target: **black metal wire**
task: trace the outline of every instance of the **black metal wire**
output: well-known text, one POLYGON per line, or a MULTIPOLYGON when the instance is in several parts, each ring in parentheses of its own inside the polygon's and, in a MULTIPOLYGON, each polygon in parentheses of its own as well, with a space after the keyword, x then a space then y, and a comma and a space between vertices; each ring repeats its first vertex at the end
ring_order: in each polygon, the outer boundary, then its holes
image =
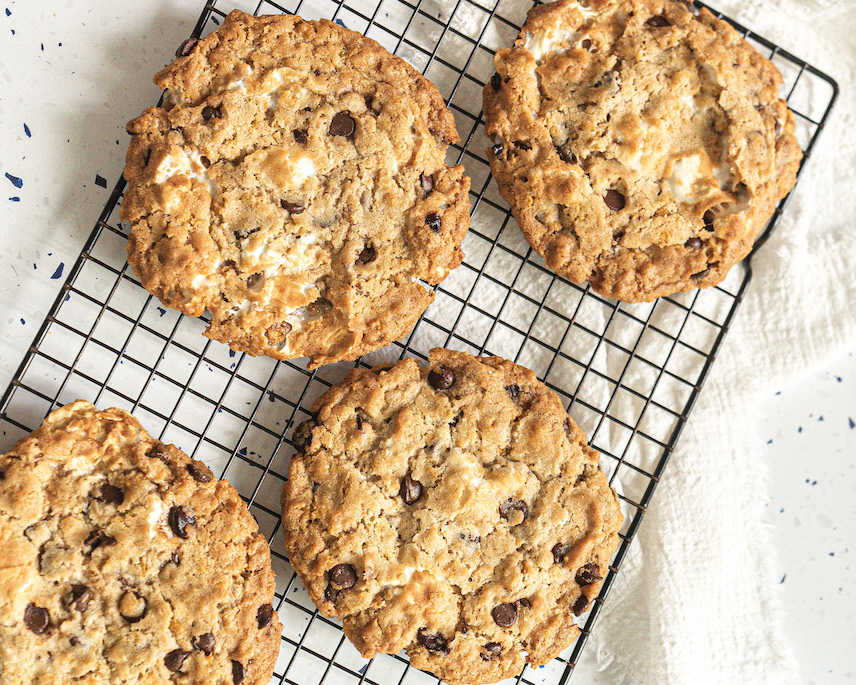
MULTIPOLYGON (((437 298, 408 337, 381 353, 387 359, 411 356, 425 360, 429 346, 447 346, 479 354, 500 351, 511 340, 518 340, 510 359, 535 366, 540 378, 560 395, 601 453, 603 466, 614 485, 639 484, 619 494, 626 515, 618 550, 575 644, 551 666, 556 685, 568 682, 751 279, 751 256, 722 284, 704 291, 662 298, 651 305, 629 305, 611 300, 554 275, 534 252, 519 240, 509 212, 492 187, 483 145, 480 90, 492 72, 493 49, 485 43, 488 30, 516 36, 520 18, 504 17, 498 0, 458 0, 446 19, 426 9, 422 0, 326 0, 329 19, 359 23, 364 33, 395 42, 392 50, 413 59, 429 77, 441 68, 454 75, 446 102, 455 115, 462 141, 452 154, 474 180, 471 193, 473 224, 464 247, 478 248, 436 291, 437 298), (477 17, 482 26, 477 36, 468 35, 453 23, 464 12, 477 17), (440 52, 447 42, 461 44, 459 66, 440 52), (644 371, 654 376, 646 389, 634 388, 632 377, 644 371), (517 308, 533 310, 522 324, 511 320, 517 308), (394 11, 405 18, 401 31, 390 25, 394 11), (536 277, 541 286, 534 295, 526 285, 536 277), (613 337, 635 329, 628 343, 613 337), (630 420, 620 414, 628 402, 633 409, 630 420), (594 310, 603 330, 586 319, 594 310), (554 321, 553 332, 540 330, 544 321, 554 321), (682 367, 680 359, 688 355, 695 363, 682 367), (672 396, 657 396, 661 388, 671 389, 672 396), (648 421, 650 416, 662 416, 664 424, 648 421), (615 448, 611 435, 623 435, 615 448), (492 301, 483 291, 499 293, 492 301), (699 327, 708 333, 697 340, 699 327)), ((143 290, 126 263, 121 245, 127 233, 116 217, 125 182, 120 178, 33 342, 0 401, 3 448, 36 427, 45 413, 79 396, 132 410, 150 431, 204 460, 236 486, 270 542, 277 579, 277 606, 285 627, 273 682, 295 684, 336 682, 409 685, 419 675, 401 655, 382 656, 363 664, 336 623, 318 614, 288 563, 281 540, 278 498, 293 450, 290 429, 305 418, 315 397, 343 377, 352 364, 335 364, 309 373, 295 361, 278 362, 238 355, 201 337, 203 322, 169 313, 143 290)), ((802 173, 838 95, 838 85, 828 75, 712 9, 779 63, 799 69, 788 92, 789 105, 805 133, 802 173), (799 84, 830 88, 814 117, 790 104, 799 84)), ((191 36, 197 37, 219 25, 234 0, 212 0, 205 5, 191 36)), ((309 0, 257 0, 255 14, 309 10, 309 0)), ((770 237, 791 196, 783 200, 755 244, 753 253, 770 237)), ((516 682, 533 685, 533 671, 525 669, 516 682)), ((373 353, 355 363, 370 367, 378 358, 373 353)))

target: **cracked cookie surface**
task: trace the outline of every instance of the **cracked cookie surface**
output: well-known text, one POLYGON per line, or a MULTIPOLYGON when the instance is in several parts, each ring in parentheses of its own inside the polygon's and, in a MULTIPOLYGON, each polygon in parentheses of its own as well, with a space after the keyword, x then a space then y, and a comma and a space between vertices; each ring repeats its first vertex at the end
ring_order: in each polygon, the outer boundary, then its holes
POLYGON ((625 301, 648 301, 663 295, 718 284, 737 261, 744 259, 778 203, 794 185, 801 155, 794 133, 794 119, 778 92, 783 80, 776 66, 759 54, 725 22, 680 0, 564 0, 532 9, 513 48, 500 50, 495 57, 496 74, 483 90, 487 133, 497 143, 488 151, 492 172, 527 240, 555 272, 575 282, 588 281, 596 292, 625 301))
POLYGON ((460 245, 469 224, 469 181, 462 168, 445 163, 447 146, 459 140, 453 118, 433 83, 371 39, 328 21, 304 21, 294 16, 253 16, 234 10, 220 29, 199 41, 184 44, 176 61, 155 76, 155 83, 166 90, 162 107, 151 107, 127 125, 132 137, 126 159, 127 189, 121 207, 121 218, 131 224, 128 259, 143 286, 167 305, 193 317, 210 311, 207 335, 240 351, 283 359, 311 356, 310 367, 358 356, 381 347, 407 334, 435 295, 425 284, 440 283, 462 260, 460 245))
POLYGON ((279 648, 281 625, 272 605, 274 582, 268 545, 235 489, 225 481, 217 481, 205 465, 150 437, 130 414, 115 408, 100 412, 87 402, 77 401, 51 413, 39 428, 0 457, 0 653, 0 682, 4 685, 86 683, 203 683, 207 685, 262 684, 269 681, 279 648))
POLYGON ((427 370, 410 358, 391 367, 359 368, 315 401, 312 418, 296 428, 289 479, 282 491, 285 543, 291 562, 323 615, 342 618, 345 632, 364 657, 406 649, 412 664, 452 683, 492 683, 519 672, 527 662, 542 665, 559 654, 580 633, 574 621, 596 595, 617 544, 622 517, 617 500, 581 430, 570 420, 558 397, 529 370, 502 359, 434 349, 427 370))

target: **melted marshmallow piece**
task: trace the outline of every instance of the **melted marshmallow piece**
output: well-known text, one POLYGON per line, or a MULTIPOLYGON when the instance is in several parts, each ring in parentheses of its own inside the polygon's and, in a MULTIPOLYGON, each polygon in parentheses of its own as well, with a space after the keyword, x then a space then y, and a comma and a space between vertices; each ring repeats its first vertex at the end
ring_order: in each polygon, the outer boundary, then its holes
POLYGON ((527 32, 523 47, 533 55, 537 64, 541 64, 548 56, 569 50, 575 47, 586 34, 586 30, 592 18, 598 15, 597 11, 579 5, 576 9, 585 20, 579 30, 568 30, 564 26, 557 24, 543 31, 527 32))
MULTIPOLYGON (((170 178, 181 175, 198 181, 206 186, 212 198, 219 196, 219 187, 210 177, 206 168, 201 161, 201 155, 196 151, 187 152, 182 149, 177 149, 174 153, 165 157, 156 169, 154 183, 163 184, 170 178)), ((167 210, 171 209, 168 205, 167 210)))
POLYGON ((693 205, 714 193, 721 192, 723 188, 732 178, 727 166, 717 165, 713 166, 704 150, 699 150, 684 156, 675 158, 667 161, 663 182, 664 188, 670 192, 679 203, 693 205))

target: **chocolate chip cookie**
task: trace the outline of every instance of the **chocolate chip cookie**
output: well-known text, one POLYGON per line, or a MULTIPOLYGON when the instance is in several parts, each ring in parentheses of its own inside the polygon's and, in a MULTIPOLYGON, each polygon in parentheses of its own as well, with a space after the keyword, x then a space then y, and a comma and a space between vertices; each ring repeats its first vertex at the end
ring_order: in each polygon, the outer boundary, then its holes
POLYGON ((734 264, 746 256, 780 200, 794 185, 801 155, 794 133, 794 119, 778 92, 783 80, 777 68, 748 44, 727 23, 680 0, 561 0, 532 9, 513 47, 499 51, 494 59, 497 72, 483 90, 487 132, 495 143, 488 151, 492 172, 528 242, 555 272, 575 282, 588 281, 595 291, 620 300, 641 301, 719 283, 734 264))
POLYGON ((237 350, 284 359, 311 356, 310 368, 373 351, 407 334, 435 295, 427 284, 437 284, 462 261, 461 241, 469 225, 468 180, 461 167, 445 164, 446 147, 459 140, 452 117, 434 84, 369 38, 328 21, 305 21, 293 16, 252 16, 235 10, 218 30, 200 41, 184 43, 175 62, 155 75, 155 83, 165 90, 163 105, 149 108, 127 125, 132 137, 124 174, 128 182, 120 217, 131 224, 128 259, 143 285, 166 305, 194 317, 210 311, 211 320, 206 335, 237 350))
POLYGON ((157 683, 267 684, 279 649, 281 625, 272 606, 274 582, 268 545, 235 489, 224 481, 217 481, 205 465, 150 437, 130 414, 114 408, 101 412, 87 402, 79 401, 50 413, 41 427, 0 457, 0 681, 5 685, 28 683, 157 683))
POLYGON ((494 682, 519 672, 526 663, 543 664, 558 655, 579 633, 573 617, 585 611, 598 591, 617 543, 622 517, 616 497, 583 434, 563 408, 559 398, 526 369, 503 359, 434 349, 427 370, 409 358, 391 367, 357 368, 315 402, 312 418, 295 429, 290 475, 282 493, 285 540, 291 562, 324 616, 342 618, 345 633, 365 657, 405 649, 413 664, 453 684, 494 682))

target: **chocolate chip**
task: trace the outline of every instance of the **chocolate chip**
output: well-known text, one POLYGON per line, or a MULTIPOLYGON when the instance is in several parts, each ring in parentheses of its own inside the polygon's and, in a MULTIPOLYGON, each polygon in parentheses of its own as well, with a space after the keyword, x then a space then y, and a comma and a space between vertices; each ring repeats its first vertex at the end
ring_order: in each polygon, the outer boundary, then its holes
POLYGON ((318 298, 306 307, 308 313, 314 316, 322 316, 333 310, 333 304, 329 299, 323 298, 318 298))
POLYGON ((364 265, 375 261, 377 257, 377 253, 375 248, 370 244, 366 244, 365 246, 358 256, 357 261, 364 265))
POLYGON ((210 655, 213 653, 215 645, 215 639, 212 633, 206 633, 192 639, 191 642, 194 648, 202 652, 206 655, 210 655))
POLYGON ((566 149, 557 147, 557 149, 560 159, 565 162, 571 164, 578 164, 578 159, 574 153, 566 149))
POLYGON ((709 209, 704 213, 703 218, 704 225, 705 229, 712 231, 713 229, 713 221, 715 217, 714 212, 709 209))
POLYGON ((684 243, 684 247, 698 249, 703 246, 703 241, 698 237, 693 237, 689 239, 684 243))
POLYGON ((518 385, 509 385, 504 387, 506 392, 512 400, 517 401, 518 399, 520 390, 518 385))
POLYGON ((124 492, 119 488, 106 483, 102 485, 99 496, 96 498, 100 501, 104 503, 117 505, 123 503, 124 499, 124 492))
POLYGON ((654 15, 649 18, 644 24, 649 27, 656 28, 670 26, 670 24, 666 18, 660 15, 654 15))
POLYGON ((499 74, 495 73, 491 79, 491 85, 494 91, 499 91, 501 84, 501 78, 499 74))
POLYGON ((147 613, 148 605, 147 600, 134 592, 128 591, 121 596, 118 603, 118 610, 120 615, 129 623, 136 623, 143 619, 147 613))
POLYGON ((329 581, 336 589, 341 590, 348 589, 354 586, 357 580, 357 576, 356 571, 353 565, 341 563, 336 565, 329 570, 328 575, 329 581))
POLYGON ((496 657, 500 656, 502 652, 502 645, 497 642, 490 642, 485 644, 483 648, 485 652, 481 653, 481 658, 486 661, 496 657))
POLYGON ((300 129, 294 129, 292 132, 293 137, 298 144, 305 144, 308 139, 307 131, 300 129))
POLYGON ((491 614, 495 623, 501 627, 509 627, 515 623, 517 619, 517 608, 515 604, 511 603, 503 603, 493 608, 491 614))
POLYGON ((188 56, 192 51, 199 41, 195 38, 191 37, 183 41, 178 48, 175 53, 175 57, 181 57, 188 56))
POLYGON ((525 150, 527 151, 532 149, 532 148, 530 144, 523 141, 515 141, 514 144, 518 149, 525 150))
POLYGON ((577 573, 575 579, 579 585, 590 585, 602 579, 599 573, 598 565, 590 561, 580 568, 577 573))
POLYGON ((84 542, 84 545, 90 548, 89 553, 102 546, 112 546, 116 544, 116 539, 96 529, 96 530, 91 531, 89 535, 84 542))
POLYGON ((281 200, 280 203, 281 207, 286 210, 291 214, 296 215, 301 213, 305 211, 305 206, 299 203, 293 203, 285 200, 281 200))
POLYGON ((158 459, 169 466, 170 462, 163 444, 156 444, 149 449, 146 453, 147 457, 158 459))
POLYGON ((423 173, 420 173, 420 183, 423 194, 423 197, 427 197, 432 191, 434 187, 434 183, 432 175, 427 175, 423 173))
POLYGON ((571 550, 571 544, 566 544, 558 543, 554 545, 551 551, 553 555, 555 563, 562 563, 564 559, 571 550))
POLYGON ((579 595, 581 596, 577 599, 572 608, 573 613, 578 616, 584 612, 587 608, 589 603, 588 597, 587 599, 585 595, 579 595))
POLYGON ((203 483, 212 481, 212 477, 205 468, 200 466, 192 462, 187 465, 187 470, 195 481, 203 483))
POLYGON ((211 162, 210 161, 207 157, 203 155, 204 156, 200 156, 200 161, 202 164, 206 169, 210 167, 211 166, 211 162))
POLYGON ((76 637, 72 636, 69 640, 70 645, 73 646, 77 646, 80 644, 80 640, 76 637))
POLYGON ((254 292, 258 292, 262 288, 264 281, 264 275, 261 271, 250 275, 247 279, 247 285, 248 289, 254 292))
POLYGON ((498 156, 499 155, 503 152, 504 148, 503 144, 502 143, 498 143, 494 145, 493 145, 491 149, 494 156, 498 156))
POLYGON ((563 428, 565 433, 569 440, 572 438, 573 433, 571 421, 569 417, 566 417, 563 424, 563 428))
MULTIPOLYGON (((254 228, 245 230, 235 231, 234 234, 236 240, 240 240, 245 239, 251 235, 259 231, 260 230, 259 226, 254 228)), ((236 266, 235 262, 232 260, 224 260, 224 266, 230 262, 233 267, 236 266)))
POLYGON ((268 626, 271 622, 273 614, 273 609, 272 604, 268 603, 260 606, 257 611, 257 618, 258 626, 260 629, 268 626))
POLYGON ((699 280, 703 279, 708 276, 710 272, 710 268, 707 268, 702 271, 694 274, 692 275, 692 279, 699 280))
POLYGON ((355 122, 348 111, 344 111, 337 113, 333 118, 329 130, 329 134, 333 136, 339 136, 352 137, 355 131, 355 122))
POLYGON ((214 118, 221 119, 221 111, 219 108, 207 105, 202 109, 202 117, 204 121, 208 121, 214 118))
POLYGON ((436 369, 432 369, 428 374, 427 379, 428 383, 435 389, 440 390, 445 390, 451 388, 456 381, 455 372, 447 366, 441 366, 436 369))
POLYGON ((24 614, 24 623, 29 630, 36 634, 41 634, 46 630, 49 624, 49 614, 47 610, 30 603, 26 608, 24 614))
POLYGON ((611 210, 618 211, 624 208, 626 204, 626 197, 614 189, 608 189, 604 197, 604 201, 611 210))
POLYGON ((325 589, 324 594, 324 600, 331 603, 335 603, 338 597, 338 592, 329 582, 325 589))
POLYGON ((233 683, 237 685, 243 681, 246 673, 245 668, 241 663, 235 660, 232 660, 232 675, 233 683))
POLYGON ((528 514, 528 507, 524 501, 512 498, 508 498, 500 505, 499 510, 500 516, 507 521, 512 511, 518 511, 522 513, 522 520, 525 520, 528 514))
POLYGON ((441 230, 442 225, 441 220, 439 216, 436 212, 432 212, 427 215, 425 219, 425 223, 434 233, 439 234, 441 230))
POLYGON ((180 672, 184 662, 190 654, 190 652, 179 649, 175 649, 168 653, 164 658, 164 662, 167 669, 173 672, 180 672))
POLYGON ((584 39, 581 44, 581 47, 585 50, 589 50, 593 42, 589 39, 584 39))
POLYGON ((89 588, 86 585, 74 584, 67 598, 67 604, 77 611, 82 612, 86 610, 92 598, 92 594, 89 588))
POLYGON ((448 644, 446 639, 439 633, 429 634, 426 632, 427 628, 420 628, 417 633, 417 641, 425 648, 430 651, 448 653, 448 644))
POLYGON ((527 598, 520 598, 522 599, 517 600, 517 605, 524 608, 528 609, 531 608, 531 603, 529 599, 527 598))
POLYGON ((311 442, 311 437, 312 431, 316 425, 315 420, 311 418, 298 425, 295 429, 291 439, 293 445, 297 452, 304 452, 311 442))
POLYGON ((423 487, 420 482, 412 478, 409 472, 401 481, 400 489, 399 493, 404 502, 409 505, 414 503, 421 498, 423 491, 423 487))
POLYGON ((182 506, 175 506, 170 509, 168 516, 168 524, 175 535, 183 539, 187 539, 189 532, 185 529, 189 525, 195 525, 196 521, 194 514, 182 506))

